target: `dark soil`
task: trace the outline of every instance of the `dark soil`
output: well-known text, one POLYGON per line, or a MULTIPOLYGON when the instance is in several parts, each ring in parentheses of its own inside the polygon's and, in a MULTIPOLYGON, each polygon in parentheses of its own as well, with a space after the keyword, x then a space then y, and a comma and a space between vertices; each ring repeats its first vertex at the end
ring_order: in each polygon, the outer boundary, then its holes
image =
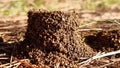
MULTIPOLYGON (((97 21, 97 23, 79 28, 79 26, 81 23, 81 14, 73 12, 52 11, 50 11, 36 10, 32 10, 28 12, 28 19, 27 24, 28 24, 26 33, 25 34, 24 40, 16 43, 10 44, 6 44, 6 45, 13 46, 13 47, 8 50, 11 50, 14 46, 14 54, 11 54, 15 57, 19 59, 29 59, 31 64, 36 64, 34 65, 40 66, 44 68, 58 68, 56 67, 65 68, 79 68, 81 65, 79 63, 93 56, 99 52, 101 51, 104 52, 108 52, 115 51, 120 49, 120 25, 110 21, 97 21), (83 30, 86 29, 88 30, 83 30), (100 29, 102 30, 97 30, 100 29), (81 59, 84 58, 86 59, 81 59)), ((110 59, 112 57, 106 57, 101 60, 101 61, 97 61, 97 60, 90 63, 91 64, 82 67, 89 68, 100 66, 108 63, 106 62, 102 62, 103 59, 104 60, 110 59)), ((115 65, 113 64, 104 67, 110 68, 112 67, 114 68, 118 68, 120 67, 119 62, 116 62, 115 65)), ((114 59, 115 58, 119 58, 120 57, 119 55, 115 55, 114 59)), ((3 51, 5 52, 9 55, 11 55, 10 51, 9 52, 3 51)), ((0 42, 4 43, 3 39, 1 38, 0 42)), ((118 20, 117 20, 118 22, 120 21, 118 20)))
MULTIPOLYGON (((24 46, 20 47, 21 48, 23 49, 24 53, 27 53, 27 56, 28 57, 30 58, 32 63, 34 64, 41 65, 46 65, 52 67, 56 66, 56 63, 59 63, 61 68, 66 67, 78 67, 77 63, 83 60, 80 60, 80 57, 84 57, 88 58, 94 55, 94 53, 90 47, 86 47, 85 45, 80 42, 80 38, 76 31, 75 30, 78 26, 80 22, 79 21, 79 17, 77 13, 66 13, 59 11, 55 11, 51 12, 47 11, 29 11, 28 14, 28 26, 27 31, 25 37, 24 44, 25 42, 24 46)), ((22 55, 24 55, 26 56, 25 54, 22 55)))
MULTIPOLYGON (((117 50, 119 49, 120 45, 119 38, 120 40, 119 36, 120 38, 120 31, 118 30, 113 30, 111 31, 99 31, 90 35, 85 36, 85 40, 84 40, 87 45, 91 46, 94 50, 95 51, 104 51, 105 52, 117 50)), ((92 33, 92 31, 90 32, 86 32, 88 33, 92 33)), ((94 30, 93 32, 95 32, 94 30)))
POLYGON ((51 67, 55 67, 58 62, 61 68, 66 67, 76 67, 80 66, 77 64, 79 63, 83 60, 79 59, 82 57, 88 58, 93 56, 94 54, 95 56, 95 52, 102 51, 106 52, 111 51, 117 50, 120 48, 119 39, 120 34, 119 33, 120 31, 118 30, 111 30, 108 28, 107 30, 97 31, 84 31, 80 32, 81 34, 78 33, 76 29, 77 29, 79 24, 80 24, 80 19, 77 13, 66 13, 59 11, 50 12, 48 11, 29 11, 28 16, 28 26, 24 42, 26 47, 23 48, 23 46, 21 47, 23 50, 25 54, 23 54, 24 56, 27 52, 28 53, 27 55, 33 64, 50 66, 51 67), (82 41, 81 40, 82 38, 86 39, 82 41), (87 33, 89 35, 86 35, 87 33), (85 32, 86 34, 84 34, 85 32))

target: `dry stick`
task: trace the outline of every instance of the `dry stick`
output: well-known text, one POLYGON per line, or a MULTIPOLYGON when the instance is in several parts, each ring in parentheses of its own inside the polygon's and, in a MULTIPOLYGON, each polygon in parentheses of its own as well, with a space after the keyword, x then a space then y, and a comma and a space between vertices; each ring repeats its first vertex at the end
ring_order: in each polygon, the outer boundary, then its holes
POLYGON ((119 22, 116 20, 113 21, 118 24, 119 26, 120 24, 120 22, 119 22))
MULTIPOLYGON (((99 21, 95 21, 87 24, 81 25, 76 29, 79 31, 85 31, 96 30, 100 30, 98 31, 104 30, 102 28, 98 28, 88 29, 81 29, 81 27, 89 26, 98 22, 99 21)), ((119 25, 120 25, 120 21, 119 23, 117 20, 112 21, 110 20, 108 21, 116 23, 119 25)))
POLYGON ((2 58, 0 58, 0 60, 5 60, 10 58, 4 57, 2 58))
MULTIPOLYGON (((115 62, 118 62, 118 61, 111 62, 112 63, 104 64, 104 65, 100 66, 100 68, 103 68, 112 64, 114 64, 115 62)), ((119 60, 120 61, 120 60, 119 60)))
POLYGON ((100 66, 100 68, 103 68, 110 65, 115 63, 116 62, 113 62, 100 66))
POLYGON ((108 20, 109 22, 118 24, 119 26, 120 24, 120 22, 116 21, 118 20, 108 20))
POLYGON ((93 28, 91 29, 80 29, 77 31, 91 31, 89 30, 94 31, 102 31, 104 29, 98 28, 93 28))
POLYGON ((120 52, 120 50, 118 50, 116 51, 110 52, 100 55, 93 56, 93 57, 87 60, 80 63, 79 62, 80 65, 83 64, 91 62, 92 60, 104 57, 112 55, 119 54, 120 52))
POLYGON ((93 22, 81 25, 77 28, 79 28, 92 25, 93 24, 97 23, 97 21, 96 21, 94 22, 93 22))
POLYGON ((82 27, 89 26, 98 22, 92 22, 90 23, 89 23, 78 26, 79 27, 74 30, 78 30, 82 28, 82 27))
POLYGON ((87 28, 83 28, 81 27, 89 26, 98 22, 96 21, 93 22, 81 25, 77 28, 76 27, 76 31, 88 31, 93 30, 97 31, 95 30, 100 31, 104 29, 100 28, 93 28, 91 29, 87 28))
POLYGON ((4 53, 2 54, 0 54, 0 60, 5 60, 10 58, 5 57, 3 57, 7 55, 4 53))
POLYGON ((102 68, 110 65, 115 63, 116 62, 120 61, 120 58, 115 58, 117 59, 110 59, 110 61, 114 61, 113 62, 100 66, 100 68, 102 68))
POLYGON ((21 64, 21 62, 17 63, 16 63, 14 68, 18 68, 21 64))
MULTIPOLYGON (((0 68, 5 67, 10 65, 10 63, 5 63, 7 64, 2 64, 1 63, 0 68)), ((13 61, 12 64, 18 63, 17 62, 17 61, 13 61)))
POLYGON ((16 27, 18 28, 27 26, 27 24, 23 24, 21 25, 16 25, 12 26, 14 25, 8 26, 6 26, 0 27, 0 30, 7 29, 17 28, 16 27))
POLYGON ((5 68, 12 68, 12 67, 16 68, 21 64, 21 62, 17 62, 13 64, 9 64, 9 66, 5 66, 5 68), (16 66, 17 66, 17 67, 16 67, 16 66))
MULTIPOLYGON (((99 52, 94 56, 99 56, 100 55, 105 53, 103 52, 99 52)), ((80 68, 81 68, 85 66, 86 65, 88 64, 84 64, 79 67, 80 68)), ((88 63, 87 60, 86 63, 88 63)), ((89 62, 90 62, 90 61, 89 60, 89 62)))
POLYGON ((0 34, 10 34, 12 32, 0 32, 0 34))
POLYGON ((25 59, 21 60, 17 61, 17 60, 10 63, 8 63, 0 65, 0 68, 12 68, 10 67, 18 68, 19 65, 23 64, 25 60, 26 60, 28 59, 25 59))

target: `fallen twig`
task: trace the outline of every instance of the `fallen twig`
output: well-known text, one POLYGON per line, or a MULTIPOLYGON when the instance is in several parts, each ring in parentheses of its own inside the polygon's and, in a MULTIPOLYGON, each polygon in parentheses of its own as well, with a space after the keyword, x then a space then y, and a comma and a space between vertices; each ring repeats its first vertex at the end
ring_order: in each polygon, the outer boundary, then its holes
POLYGON ((114 21, 110 21, 115 23, 119 25, 120 25, 120 22, 116 21, 118 20, 112 20, 114 21))
POLYGON ((0 65, 0 68, 6 67, 4 68, 6 68, 14 66, 14 64, 19 63, 21 62, 13 61, 12 63, 8 63, 0 65))
POLYGON ((94 22, 84 24, 79 26, 78 28, 82 28, 83 27, 92 25, 97 23, 97 21, 92 21, 94 22))
POLYGON ((19 60, 15 58, 14 61, 9 63, 3 64, 0 65, 0 68, 13 68, 11 67, 17 68, 21 65, 26 67, 29 68, 40 68, 40 67, 33 65, 28 62, 27 63, 28 59, 19 60))
POLYGON ((94 28, 90 29, 80 29, 77 31, 100 31, 104 29, 101 28, 94 28))
POLYGON ((110 59, 110 61, 113 61, 107 64, 103 64, 105 65, 100 66, 100 68, 104 68, 105 67, 115 63, 115 62, 119 62, 120 60, 120 58, 115 58, 117 59, 110 59))
POLYGON ((6 57, 5 58, 6 54, 4 53, 2 54, 0 54, 0 60, 5 60, 10 58, 6 57))
POLYGON ((92 60, 104 57, 112 55, 119 54, 120 52, 120 50, 116 50, 118 51, 115 51, 103 54, 99 55, 96 55, 89 59, 78 64, 81 64, 79 65, 91 62, 92 60))
POLYGON ((2 57, 1 59, 0 57, 0 60, 5 60, 10 58, 5 57, 2 57))

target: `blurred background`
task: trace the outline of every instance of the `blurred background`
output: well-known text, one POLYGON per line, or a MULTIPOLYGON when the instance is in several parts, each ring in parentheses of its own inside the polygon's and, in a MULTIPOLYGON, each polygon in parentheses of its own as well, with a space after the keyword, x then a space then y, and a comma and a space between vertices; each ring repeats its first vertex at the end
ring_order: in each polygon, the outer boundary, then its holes
POLYGON ((119 4, 120 6, 120 0, 0 0, 0 16, 10 16, 21 15, 25 15, 27 11, 33 8, 37 8, 38 10, 38 8, 50 10, 59 10, 66 11, 74 9, 76 9, 80 11, 82 10, 93 11, 99 11, 97 10, 102 11, 106 11, 113 10, 113 9, 117 11, 118 10, 120 9, 119 4))

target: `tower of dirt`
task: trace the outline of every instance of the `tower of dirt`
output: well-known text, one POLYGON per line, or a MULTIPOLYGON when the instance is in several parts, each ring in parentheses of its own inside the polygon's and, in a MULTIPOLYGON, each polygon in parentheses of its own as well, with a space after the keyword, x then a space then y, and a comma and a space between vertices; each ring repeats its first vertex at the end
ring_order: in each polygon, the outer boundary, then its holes
POLYGON ((25 35, 25 42, 29 44, 26 45, 26 47, 28 51, 29 56, 31 59, 33 63, 40 65, 44 64, 46 65, 53 66, 58 62, 59 62, 61 66, 70 66, 68 65, 74 66, 76 64, 75 61, 80 61, 79 58, 82 57, 86 57, 90 56, 93 52, 89 50, 92 48, 86 47, 82 44, 81 44, 80 40, 81 40, 79 36, 76 31, 76 29, 79 25, 80 21, 79 14, 77 13, 73 13, 57 11, 47 11, 35 10, 37 11, 32 10, 28 12, 28 26, 27 31, 25 35), (67 64, 64 64, 65 63, 67 64))

